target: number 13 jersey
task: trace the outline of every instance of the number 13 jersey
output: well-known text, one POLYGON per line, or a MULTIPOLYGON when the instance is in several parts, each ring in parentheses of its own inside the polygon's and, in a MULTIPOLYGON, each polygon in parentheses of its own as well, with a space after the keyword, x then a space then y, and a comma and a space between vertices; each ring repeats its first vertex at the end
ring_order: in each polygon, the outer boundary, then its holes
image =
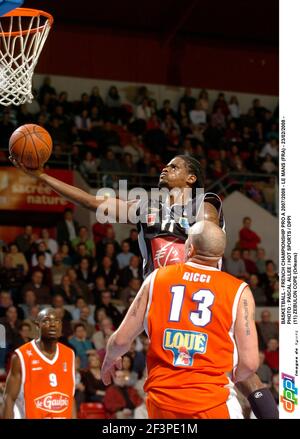
POLYGON ((237 364, 237 352, 234 340, 234 326, 239 298, 247 284, 240 280, 215 268, 187 262, 158 269, 152 275, 148 304, 145 320, 145 329, 149 336, 150 342, 147 358, 148 378, 145 384, 145 390, 152 403, 167 410, 191 413, 209 410, 225 402, 235 394, 230 378, 232 370, 237 364))
POLYGON ((68 419, 72 418, 73 399, 75 391, 75 368, 74 353, 71 349, 60 343, 57 343, 56 352, 52 360, 46 357, 39 349, 35 340, 23 345, 15 351, 19 358, 21 365, 22 382, 20 392, 14 408, 15 418, 39 419, 46 418, 55 418, 68 419))

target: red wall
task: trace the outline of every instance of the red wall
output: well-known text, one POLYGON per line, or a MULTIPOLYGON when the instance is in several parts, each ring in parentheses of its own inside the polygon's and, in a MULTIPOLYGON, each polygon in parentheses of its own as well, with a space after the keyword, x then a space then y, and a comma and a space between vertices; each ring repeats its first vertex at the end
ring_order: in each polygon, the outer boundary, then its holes
POLYGON ((62 28, 58 25, 52 29, 40 58, 36 71, 40 73, 92 78, 119 80, 133 82, 189 86, 254 93, 274 95, 278 95, 279 65, 279 58, 278 51, 271 47, 265 47, 218 41, 174 40, 171 46, 165 47, 156 35, 146 34, 131 34, 106 30, 102 30, 66 27, 62 28))

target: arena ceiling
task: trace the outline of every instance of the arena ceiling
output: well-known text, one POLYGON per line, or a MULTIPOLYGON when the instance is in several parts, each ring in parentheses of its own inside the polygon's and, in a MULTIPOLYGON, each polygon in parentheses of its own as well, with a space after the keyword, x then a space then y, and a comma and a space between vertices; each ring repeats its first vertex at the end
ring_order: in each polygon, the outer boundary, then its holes
POLYGON ((201 38, 234 41, 244 43, 260 44, 277 47, 279 39, 279 0, 217 0, 213 1, 205 0, 110 0, 91 0, 87 1, 77 0, 25 0, 23 6, 43 9, 53 14, 56 26, 78 25, 120 31, 151 33, 155 33, 161 38, 163 43, 171 43, 176 37, 193 38, 201 38))

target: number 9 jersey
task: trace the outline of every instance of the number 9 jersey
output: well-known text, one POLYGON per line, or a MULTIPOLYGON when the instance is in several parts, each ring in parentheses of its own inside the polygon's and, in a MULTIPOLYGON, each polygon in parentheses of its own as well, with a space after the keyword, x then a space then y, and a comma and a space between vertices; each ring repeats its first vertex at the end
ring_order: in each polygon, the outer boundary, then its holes
POLYGON ((240 280, 215 268, 187 262, 158 269, 153 272, 150 287, 148 304, 144 322, 150 341, 147 359, 148 378, 144 387, 152 404, 167 410, 188 414, 206 411, 225 403, 236 395, 230 378, 233 369, 237 364, 237 352, 234 340, 234 326, 239 298, 247 284, 240 280))
POLYGON ((74 353, 71 349, 60 343, 56 344, 56 352, 52 360, 46 357, 39 349, 35 340, 23 345, 15 351, 19 358, 21 365, 22 382, 20 391, 14 407, 14 417, 19 418, 36 419, 51 418, 72 419, 73 400, 75 391, 75 368, 74 353))

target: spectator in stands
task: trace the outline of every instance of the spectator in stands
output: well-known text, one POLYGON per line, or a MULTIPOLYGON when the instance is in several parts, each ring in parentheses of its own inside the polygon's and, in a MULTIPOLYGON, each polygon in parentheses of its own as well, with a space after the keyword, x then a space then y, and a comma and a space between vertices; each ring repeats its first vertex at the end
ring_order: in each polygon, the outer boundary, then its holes
POLYGON ((202 106, 202 104, 200 100, 198 100, 193 110, 190 111, 189 116, 191 122, 194 126, 198 126, 202 124, 206 124, 207 120, 207 115, 202 106))
POLYGON ((258 375, 262 382, 263 383, 267 385, 267 387, 271 387, 272 381, 272 376, 273 376, 272 372, 270 368, 265 362, 265 353, 262 351, 260 351, 259 354, 259 367, 256 373, 258 375))
POLYGON ((54 286, 60 285, 62 278, 66 272, 67 268, 67 266, 63 264, 63 259, 61 253, 56 253, 53 257, 53 265, 51 269, 52 281, 54 286))
MULTIPOLYGON (((12 305, 7 308, 6 312, 5 317, 0 318, 0 324, 4 326, 5 330, 6 340, 6 353, 9 354, 13 347, 16 343, 19 333, 18 333, 21 322, 18 318, 17 308, 12 305)), ((2 367, 0 364, 0 369, 3 368, 3 364, 2 367)))
POLYGON ((279 154, 279 150, 278 139, 274 139, 274 138, 264 146, 260 154, 260 157, 264 158, 265 157, 269 154, 272 158, 277 159, 279 154))
POLYGON ((101 96, 100 91, 98 86, 94 86, 91 90, 91 93, 89 97, 89 103, 91 108, 95 106, 96 107, 100 110, 103 111, 104 106, 104 102, 101 96))
POLYGON ((105 394, 106 388, 101 379, 101 375, 100 371, 101 367, 101 363, 99 357, 96 353, 88 355, 88 369, 82 372, 82 382, 85 388, 85 402, 102 402, 105 394))
POLYGON ((94 285, 94 279, 95 277, 91 267, 90 266, 90 262, 89 258, 85 257, 81 259, 78 270, 76 271, 78 280, 83 281, 88 285, 89 289, 92 289, 94 285))
MULTIPOLYGON (((96 246, 100 242, 107 236, 107 229, 109 228, 113 228, 111 224, 107 223, 103 224, 100 224, 101 223, 97 222, 92 225, 93 238, 94 242, 96 246)), ((113 234, 114 236, 114 231, 113 234)))
POLYGON ((79 167, 79 169, 82 174, 87 180, 95 178, 100 164, 99 158, 98 160, 90 151, 87 151, 84 159, 79 167))
POLYGON ((230 114, 231 118, 234 120, 238 121, 240 118, 240 109, 238 100, 236 96, 231 96, 228 107, 230 114))
POLYGON ((21 252, 27 257, 30 251, 32 243, 32 236, 33 232, 32 227, 31 225, 26 225, 24 229, 24 233, 21 234, 17 236, 15 241, 18 247, 20 252, 21 252))
POLYGON ((267 348, 265 352, 265 363, 269 366, 273 373, 278 373, 279 367, 279 346, 278 339, 276 338, 270 338, 267 344, 267 348))
POLYGON ((95 262, 92 256, 90 256, 89 252, 85 244, 86 243, 79 243, 76 248, 76 250, 72 257, 72 265, 77 268, 79 268, 79 265, 82 259, 84 258, 88 259, 89 263, 89 266, 93 269, 95 262))
POLYGON ((35 305, 30 308, 28 316, 23 322, 28 324, 30 328, 29 336, 31 339, 35 339, 38 335, 38 329, 36 325, 36 322, 38 314, 40 311, 40 307, 37 305, 35 305))
POLYGON ((109 418, 126 419, 133 417, 133 410, 138 406, 142 404, 143 400, 139 396, 135 388, 126 386, 125 375, 124 371, 120 370, 115 371, 114 384, 108 387, 105 394, 103 402, 109 418))
POLYGON ((257 275, 255 274, 251 274, 249 278, 249 285, 251 289, 254 299, 256 306, 265 306, 267 301, 267 298, 265 293, 265 289, 261 286, 259 284, 259 280, 257 275))
POLYGON ((240 237, 239 245, 241 249, 256 250, 258 245, 261 241, 261 239, 251 228, 252 221, 250 217, 244 217, 243 220, 243 227, 239 232, 239 239, 240 237))
POLYGON ((122 252, 117 255, 117 260, 120 271, 121 270, 128 266, 129 266, 132 256, 134 256, 132 252, 130 252, 130 246, 128 242, 128 241, 123 240, 121 246, 122 252))
POLYGON ((118 270, 119 267, 118 266, 116 255, 116 249, 113 243, 108 242, 105 246, 103 258, 104 256, 108 256, 112 261, 112 265, 113 269, 118 270))
POLYGON ((140 265, 140 258, 135 255, 131 257, 129 266, 120 271, 119 285, 122 287, 126 287, 129 283, 132 278, 135 278, 142 279, 142 270, 140 265))
POLYGON ((60 246, 59 253, 61 256, 64 266, 72 266, 73 261, 72 258, 69 244, 66 242, 65 242, 60 246))
POLYGON ((0 288, 11 291, 12 295, 18 300, 18 292, 20 288, 24 282, 25 276, 22 267, 14 267, 13 257, 9 254, 5 254, 3 260, 3 264, 0 268, 0 288))
POLYGON ((23 292, 23 303, 19 305, 22 307, 24 314, 24 318, 26 319, 29 317, 32 307, 35 307, 37 304, 37 299, 36 295, 34 291, 30 289, 27 290, 23 292))
POLYGON ((186 88, 184 92, 184 95, 180 98, 178 107, 181 103, 185 103, 186 107, 188 112, 192 110, 194 108, 196 101, 196 99, 192 96, 192 92, 191 88, 186 88))
MULTIPOLYGON (((44 283, 50 287, 52 286, 52 274, 51 269, 46 266, 46 253, 42 252, 38 252, 34 255, 36 260, 36 264, 32 264, 32 268, 30 272, 30 274, 34 273, 35 271, 39 271, 43 273, 43 279, 44 283)), ((51 260, 51 264, 52 266, 52 262, 51 260)))
POLYGON ((136 229, 131 229, 129 238, 125 239, 125 241, 129 243, 130 249, 131 252, 135 255, 139 256, 140 254, 138 240, 138 233, 136 229))
POLYGON ((267 260, 266 263, 266 269, 265 273, 261 275, 261 282, 264 287, 266 291, 266 294, 268 298, 268 302, 269 306, 274 304, 272 296, 273 296, 273 287, 275 282, 279 280, 278 274, 275 268, 274 262, 271 260, 267 260))
POLYGON ((12 348, 12 350, 14 350, 18 348, 24 344, 29 342, 33 339, 30 336, 31 328, 29 324, 25 322, 21 323, 18 329, 18 334, 15 338, 12 348))
POLYGON ((40 304, 49 304, 51 303, 51 299, 50 290, 49 286, 45 285, 43 281, 43 273, 40 271, 34 271, 31 276, 31 278, 30 282, 26 283, 23 288, 22 292, 27 291, 25 290, 31 289, 35 292, 37 299, 37 303, 40 304))
POLYGON ((56 240, 50 237, 48 229, 44 228, 43 228, 41 232, 41 238, 36 241, 38 244, 43 241, 46 247, 45 251, 50 251, 51 255, 54 256, 58 251, 58 244, 56 240))
POLYGON ((274 174, 276 173, 278 169, 272 158, 270 154, 266 154, 265 158, 261 166, 261 171, 270 174, 274 174))
POLYGON ((51 268, 53 264, 53 259, 50 250, 47 250, 47 247, 44 241, 40 241, 38 244, 37 249, 38 250, 34 252, 31 259, 31 263, 32 267, 37 266, 38 264, 37 254, 38 255, 42 254, 44 255, 44 259, 43 263, 46 267, 51 268))
POLYGON ((215 128, 220 131, 224 129, 226 126, 226 120, 223 112, 221 108, 219 108, 212 114, 211 119, 211 125, 214 129, 215 128))
POLYGON ((72 316, 70 312, 65 308, 65 302, 64 298, 61 294, 57 293, 52 297, 52 307, 56 309, 58 318, 62 319, 62 333, 63 337, 67 338, 68 337, 72 334, 72 316))
POLYGON ((23 274, 26 275, 28 272, 29 267, 25 257, 23 253, 19 251, 17 244, 12 243, 9 247, 9 255, 11 256, 13 264, 13 268, 18 268, 22 269, 23 274))
POLYGON ((88 305, 81 306, 79 319, 73 323, 75 325, 79 323, 83 324, 85 326, 88 340, 89 339, 90 341, 95 331, 95 327, 94 323, 95 323, 90 309, 88 305))
POLYGON ((72 241, 73 248, 75 249, 77 248, 79 244, 84 244, 87 250, 88 254, 88 256, 95 257, 95 246, 93 240, 89 238, 89 235, 87 227, 83 226, 82 225, 79 229, 78 233, 78 237, 74 238, 72 241))
POLYGON ((122 370, 124 371, 125 377, 126 386, 135 386, 137 382, 138 378, 138 374, 134 371, 133 370, 133 360, 130 354, 125 354, 122 358, 122 370))
POLYGON ((252 259, 250 255, 250 253, 248 249, 244 249, 241 251, 241 255, 246 267, 246 272, 250 274, 256 274, 257 272, 257 268, 255 263, 252 259))
POLYGON ((142 283, 141 278, 134 278, 133 276, 129 282, 128 286, 121 290, 120 294, 120 298, 122 302, 125 306, 128 306, 129 304, 130 299, 134 299, 142 283))
POLYGON ((73 218, 73 213, 72 209, 67 209, 65 210, 64 215, 64 219, 57 224, 57 240, 60 246, 66 242, 69 243, 77 237, 79 227, 77 222, 73 218))
POLYGON ((269 310, 265 309, 261 312, 261 320, 262 321, 258 322, 257 327, 259 335, 262 339, 262 340, 266 347, 268 342, 271 339, 277 339, 278 341, 279 334, 279 330, 278 323, 271 321, 271 314, 269 310))
POLYGON ((99 304, 101 299, 101 293, 107 289, 106 286, 106 282, 104 277, 102 276, 97 276, 95 280, 95 286, 93 290, 92 289, 93 302, 96 306, 97 308, 99 304))
POLYGON ((82 280, 79 280, 77 274, 76 270, 73 268, 69 268, 66 273, 69 276, 70 282, 71 287, 75 289, 76 293, 76 296, 81 297, 85 298, 84 299, 87 303, 91 303, 92 301, 92 296, 90 292, 89 288, 86 282, 82 280))
POLYGON ((240 249, 234 248, 231 253, 231 257, 227 260, 226 261, 226 271, 236 277, 244 279, 248 277, 248 272, 247 274, 245 264, 241 256, 240 249))
POLYGON ((261 248, 257 248, 256 253, 256 266, 259 274, 261 274, 265 273, 266 269, 266 268, 265 249, 261 248))
POLYGON ((60 285, 55 287, 54 289, 54 293, 62 296, 66 304, 74 304, 76 301, 77 296, 77 292, 75 288, 71 285, 71 283, 70 279, 68 275, 64 275, 62 278, 61 284, 60 285))
POLYGON ((141 104, 137 105, 136 110, 136 119, 138 120, 142 120, 146 122, 151 116, 151 109, 149 105, 149 102, 147 98, 144 98, 141 104))
POLYGON ((38 98, 38 99, 41 104, 44 100, 45 95, 48 94, 51 100, 56 100, 57 94, 55 89, 51 84, 51 78, 48 76, 47 75, 44 79, 42 84, 40 88, 39 87, 38 98))
POLYGON ((74 327, 74 331, 72 336, 69 341, 71 345, 75 348, 76 354, 80 359, 80 364, 82 368, 86 368, 88 365, 88 355, 94 352, 94 347, 92 343, 87 338, 87 332, 84 324, 80 323, 76 323, 74 327))
POLYGON ((225 99, 225 96, 223 92, 219 93, 218 97, 213 106, 213 113, 219 112, 218 111, 220 109, 226 119, 229 114, 229 111, 227 103, 225 99))
POLYGON ((121 323, 122 319, 121 313, 118 310, 111 302, 112 296, 110 290, 106 290, 101 292, 100 300, 99 301, 96 306, 105 310, 107 316, 111 318, 114 326, 116 328, 118 328, 119 324, 121 323))
POLYGON ((6 313, 8 308, 13 305, 13 301, 10 292, 2 290, 1 292, 0 290, 0 318, 5 317, 6 313))
POLYGON ((107 340, 101 328, 102 328, 102 319, 103 321, 107 317, 104 309, 103 308, 99 308, 95 310, 95 319, 96 323, 95 327, 96 331, 94 333, 92 337, 92 341, 98 353, 102 358, 105 353, 105 348, 107 341, 107 340))
POLYGON ((116 269, 113 266, 111 258, 107 256, 104 256, 98 270, 97 275, 98 276, 104 277, 107 288, 112 291, 116 291, 118 287, 118 273, 116 269))

